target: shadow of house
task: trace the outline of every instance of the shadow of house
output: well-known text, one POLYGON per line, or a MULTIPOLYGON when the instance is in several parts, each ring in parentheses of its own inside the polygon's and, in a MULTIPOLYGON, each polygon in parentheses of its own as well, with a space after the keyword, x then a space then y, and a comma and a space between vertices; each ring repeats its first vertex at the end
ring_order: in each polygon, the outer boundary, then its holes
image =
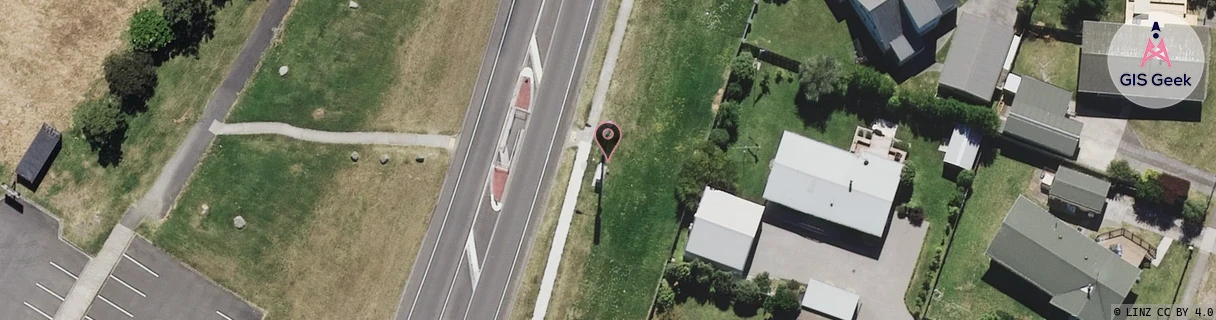
POLYGON ((17 182, 29 189, 36 192, 38 188, 60 150, 62 145, 61 138, 61 134, 55 129, 49 125, 44 123, 19 163, 17 169, 17 182))
POLYGON ((988 270, 983 275, 981 280, 1046 319, 1069 319, 1069 314, 1050 304, 1052 296, 1041 290, 1032 283, 998 263, 990 261, 988 270))
MULTIPOLYGON (((1191 28, 1198 36, 1198 44, 1189 37, 1170 37, 1169 44, 1170 65, 1166 66, 1142 65, 1145 35, 1151 34, 1151 27, 1096 21, 1085 21, 1077 75, 1076 114, 1084 116, 1114 118, 1187 121, 1196 122, 1201 121, 1202 105, 1207 96, 1207 68, 1205 64, 1210 52, 1210 30, 1204 26, 1191 28), (1163 70, 1197 70, 1201 74, 1188 74, 1196 80, 1189 92, 1175 91, 1152 85, 1123 85, 1123 74, 1113 74, 1110 65, 1140 66, 1148 75, 1163 70), (1144 32, 1128 32, 1127 28, 1138 29, 1144 32), (1161 108, 1148 108, 1143 105, 1157 106, 1161 108)), ((1178 71, 1174 71, 1166 76, 1179 76, 1178 71)), ((1150 65, 1162 62, 1157 60, 1149 60, 1150 65)))
POLYGON ((881 237, 868 234, 842 226, 838 224, 806 214, 774 202, 768 202, 765 207, 763 222, 776 226, 799 235, 805 238, 828 244, 875 260, 879 259, 884 243, 885 234, 881 237))
POLYGON ((865 61, 886 72, 899 82, 916 75, 933 64, 935 59, 937 39, 954 28, 956 19, 957 0, 825 0, 837 21, 846 21, 854 41, 855 49, 865 61))

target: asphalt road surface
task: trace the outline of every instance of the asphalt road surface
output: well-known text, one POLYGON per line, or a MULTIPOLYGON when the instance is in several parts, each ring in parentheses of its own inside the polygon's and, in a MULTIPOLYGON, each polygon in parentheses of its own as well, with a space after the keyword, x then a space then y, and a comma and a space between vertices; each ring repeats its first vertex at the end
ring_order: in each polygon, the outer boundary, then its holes
POLYGON ((549 190, 559 164, 562 148, 573 129, 572 119, 585 63, 589 59, 592 41, 605 0, 502 0, 494 22, 452 164, 449 169, 427 233, 403 292, 395 319, 496 319, 508 317, 519 278, 523 272, 536 227, 544 212, 549 190), (535 35, 538 46, 541 76, 536 83, 532 112, 520 151, 516 154, 500 211, 490 209, 488 180, 498 137, 511 108, 511 100, 521 69, 530 66, 528 48, 535 35))

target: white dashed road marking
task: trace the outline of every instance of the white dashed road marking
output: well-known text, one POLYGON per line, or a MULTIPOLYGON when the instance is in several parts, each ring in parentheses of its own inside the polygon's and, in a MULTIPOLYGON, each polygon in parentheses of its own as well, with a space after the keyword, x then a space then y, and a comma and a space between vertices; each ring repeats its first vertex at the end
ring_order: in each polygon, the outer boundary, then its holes
POLYGON ((158 278, 159 276, 158 274, 143 264, 124 253, 123 257, 134 263, 149 273, 158 278))
POLYGON ((72 273, 68 271, 59 265, 52 261, 48 262, 54 267, 66 274, 70 277, 75 280, 79 278, 78 277, 72 273))
POLYGON ((118 278, 113 275, 108 276, 114 280, 133 291, 142 297, 146 298, 147 297, 144 293, 125 282, 118 278))
POLYGON ((133 316, 131 313, 120 307, 103 296, 99 295, 97 297, 119 311, 123 313, 129 317, 133 318, 133 316))
POLYGON ((23 304, 29 308, 30 308, 38 313, 47 319, 52 319, 52 317, 46 313, 34 306, 27 302, 23 302, 23 304))

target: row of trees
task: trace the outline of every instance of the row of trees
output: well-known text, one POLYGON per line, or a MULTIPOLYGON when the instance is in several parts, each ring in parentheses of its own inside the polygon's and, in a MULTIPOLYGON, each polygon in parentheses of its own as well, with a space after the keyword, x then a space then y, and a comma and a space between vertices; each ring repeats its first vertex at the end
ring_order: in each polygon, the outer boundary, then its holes
POLYGON ((755 59, 750 52, 745 51, 731 60, 731 76, 723 100, 719 105, 707 143, 696 145, 682 165, 675 192, 675 196, 682 212, 692 213, 696 211, 703 190, 706 185, 718 190, 733 191, 738 172, 737 166, 726 154, 729 145, 738 140, 738 127, 740 123, 740 101, 747 96, 742 87, 751 87, 756 75, 754 64, 755 59))
POLYGON ((1163 206, 1177 211, 1180 217, 1189 222, 1202 224, 1206 217, 1206 205, 1198 200, 1189 199, 1190 181, 1166 173, 1158 172, 1154 170, 1146 170, 1143 174, 1132 168, 1126 160, 1113 160, 1108 166, 1106 171, 1112 183, 1118 187, 1129 192, 1140 203, 1163 206))
POLYGON ((137 12, 131 17, 126 34, 130 48, 109 54, 103 62, 103 72, 109 91, 105 96, 83 103, 77 112, 74 120, 75 127, 99 156, 99 163, 104 166, 116 164, 121 160, 121 145, 124 141, 129 119, 146 109, 146 102, 154 95, 158 82, 157 66, 172 55, 196 53, 198 44, 212 33, 215 9, 211 0, 162 0, 163 15, 156 10, 144 9, 137 12))
POLYGON ((836 58, 825 56, 816 56, 800 64, 799 77, 802 98, 811 102, 819 102, 831 98, 843 98, 845 106, 855 113, 887 118, 895 120, 907 120, 920 123, 944 123, 959 122, 982 131, 987 137, 999 134, 1000 119, 991 108, 969 104, 953 99, 937 98, 935 92, 921 89, 902 89, 888 76, 868 66, 854 66, 845 64, 836 58))
POLYGON ((733 304, 736 312, 746 315, 755 315, 760 307, 776 318, 789 318, 796 317, 801 307, 800 298, 804 289, 798 281, 789 280, 774 289, 774 282, 767 273, 761 273, 750 279, 737 279, 733 272, 718 269, 703 260, 695 260, 691 262, 676 262, 668 265, 656 299, 656 307, 661 311, 670 310, 676 303, 679 296, 704 299, 712 299, 721 304, 733 304))

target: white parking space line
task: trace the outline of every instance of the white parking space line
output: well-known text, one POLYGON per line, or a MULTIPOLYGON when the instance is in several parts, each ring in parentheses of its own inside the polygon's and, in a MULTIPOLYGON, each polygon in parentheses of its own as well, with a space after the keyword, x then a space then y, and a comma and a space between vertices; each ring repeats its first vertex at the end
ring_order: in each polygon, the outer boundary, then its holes
POLYGON ((114 280, 133 291, 142 297, 146 298, 147 297, 144 293, 132 286, 118 278, 113 275, 108 276, 114 280))
POLYGON ((52 261, 49 261, 50 265, 51 265, 66 274, 70 277, 75 280, 79 278, 78 277, 64 268, 52 261))
POLYGON ((66 300, 61 296, 50 290, 44 286, 39 283, 35 282, 36 286, 48 293, 57 298, 58 300, 62 301, 66 300))
POLYGON ((34 306, 27 302, 23 302, 24 305, 40 314, 47 319, 53 319, 52 316, 51 316, 34 306))
POLYGON ((220 316, 224 318, 225 319, 229 320, 233 320, 233 319, 227 316, 218 310, 216 310, 215 313, 220 316))
POLYGON ((473 233, 471 231, 468 238, 466 244, 466 248, 465 252, 469 259, 468 261, 473 285, 475 289, 478 282, 480 274, 480 268, 477 255, 476 250, 473 233))
POLYGON ((103 296, 99 295, 97 297, 119 311, 123 313, 129 317, 133 318, 133 316, 131 313, 120 307, 103 296))
POLYGON ((160 274, 158 274, 143 264, 124 253, 123 256, 124 257, 130 261, 134 263, 149 273, 158 278, 160 274))

